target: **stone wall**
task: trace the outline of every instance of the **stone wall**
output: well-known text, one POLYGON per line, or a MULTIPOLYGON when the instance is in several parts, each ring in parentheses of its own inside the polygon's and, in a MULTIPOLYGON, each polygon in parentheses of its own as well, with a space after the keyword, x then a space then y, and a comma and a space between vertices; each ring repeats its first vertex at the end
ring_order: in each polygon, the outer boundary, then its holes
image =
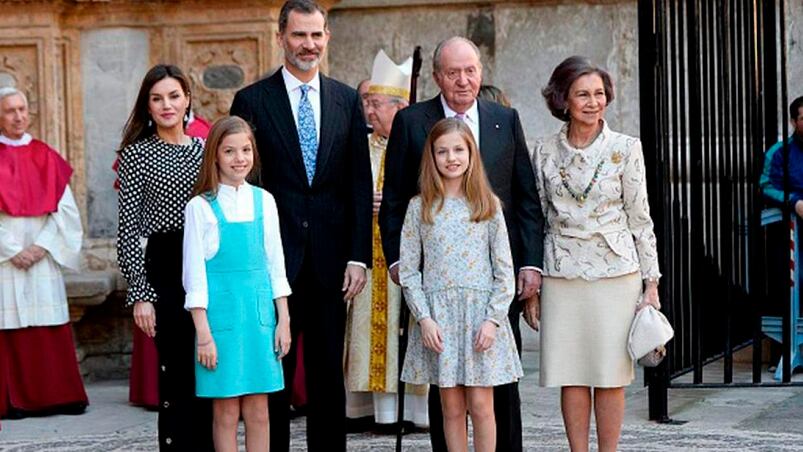
MULTIPOLYGON (((616 82, 617 98, 609 108, 607 118, 614 129, 635 135, 639 135, 638 46, 637 2, 633 0, 487 0, 483 1, 463 0, 342 0, 331 10, 330 21, 332 36, 329 54, 331 75, 354 86, 361 80, 369 77, 373 58, 381 47, 398 63, 411 55, 416 45, 422 45, 424 61, 418 99, 426 99, 438 93, 431 76, 431 54, 438 41, 453 35, 469 36, 480 47, 483 57, 485 82, 499 86, 506 92, 521 115, 528 142, 556 131, 561 125, 548 112, 539 93, 554 68, 563 58, 577 54, 587 56, 610 71, 616 82)), ((789 101, 803 94, 803 25, 798 18, 803 17, 803 0, 786 1, 789 101)))
POLYGON ((440 2, 434 7, 431 2, 380 0, 344 0, 333 8, 330 17, 331 39, 329 61, 332 75, 352 85, 369 76, 374 55, 381 48, 398 62, 411 55, 415 45, 422 45, 424 61, 419 89, 419 99, 426 99, 438 93, 431 76, 431 56, 435 46, 442 39, 455 35, 470 37, 480 48, 483 56, 485 82, 496 85, 506 92, 521 115, 525 133, 529 141, 554 132, 560 127, 560 122, 550 116, 540 93, 555 66, 566 57, 573 55, 585 55, 608 69, 616 80, 617 98, 610 108, 607 116, 613 128, 637 135, 639 125, 637 5, 635 1, 489 2, 460 1, 440 2))

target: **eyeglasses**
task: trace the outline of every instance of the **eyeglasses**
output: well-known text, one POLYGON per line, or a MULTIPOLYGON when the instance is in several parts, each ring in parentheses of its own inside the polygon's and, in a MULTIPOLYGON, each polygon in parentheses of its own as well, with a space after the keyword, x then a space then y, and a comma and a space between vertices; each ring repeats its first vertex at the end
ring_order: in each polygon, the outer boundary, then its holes
POLYGON ((393 103, 392 101, 382 101, 374 99, 366 101, 366 106, 375 109, 379 109, 386 105, 393 103))
POLYGON ((464 69, 450 69, 442 71, 442 73, 449 81, 454 81, 460 78, 463 73, 467 79, 473 79, 479 77, 479 70, 476 66, 472 66, 464 69))

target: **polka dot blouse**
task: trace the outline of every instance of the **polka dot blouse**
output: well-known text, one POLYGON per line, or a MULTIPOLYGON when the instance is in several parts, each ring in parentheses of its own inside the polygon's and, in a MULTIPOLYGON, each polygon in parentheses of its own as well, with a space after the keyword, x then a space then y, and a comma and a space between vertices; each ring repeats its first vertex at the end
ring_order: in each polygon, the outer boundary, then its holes
POLYGON ((166 143, 155 135, 127 146, 120 154, 119 183, 118 262, 122 273, 128 282, 127 305, 142 301, 156 302, 158 297, 146 276, 144 252, 139 242, 154 233, 176 231, 184 228, 184 210, 198 175, 205 142, 199 138, 192 138, 189 145, 175 145, 166 143))

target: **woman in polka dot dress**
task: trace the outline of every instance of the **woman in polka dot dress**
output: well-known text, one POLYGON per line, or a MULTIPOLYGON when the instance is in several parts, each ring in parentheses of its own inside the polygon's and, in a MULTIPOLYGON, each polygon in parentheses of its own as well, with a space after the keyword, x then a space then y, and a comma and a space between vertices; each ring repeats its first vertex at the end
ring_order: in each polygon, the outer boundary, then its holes
POLYGON ((120 163, 119 172, 120 186, 119 197, 118 260, 120 268, 128 283, 127 305, 133 305, 135 323, 148 337, 154 337, 159 355, 159 382, 160 398, 158 428, 160 450, 213 451, 211 401, 196 397, 194 385, 194 326, 190 314, 183 309, 185 295, 182 284, 182 250, 184 210, 198 175, 204 143, 201 139, 188 137, 183 130, 190 107, 190 82, 178 67, 171 65, 156 65, 145 75, 134 107, 125 126, 119 152, 120 163), (148 242, 143 251, 142 241, 148 242))

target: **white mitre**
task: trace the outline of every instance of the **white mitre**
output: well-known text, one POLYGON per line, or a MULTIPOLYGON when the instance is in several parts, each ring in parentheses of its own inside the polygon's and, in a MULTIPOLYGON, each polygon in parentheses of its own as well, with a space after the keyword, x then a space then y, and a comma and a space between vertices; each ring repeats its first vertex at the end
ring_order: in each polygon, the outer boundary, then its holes
POLYGON ((409 99, 413 60, 409 58, 400 65, 396 65, 393 60, 388 57, 384 51, 380 49, 374 60, 370 85, 368 92, 370 94, 381 94, 399 97, 406 100, 409 99))

